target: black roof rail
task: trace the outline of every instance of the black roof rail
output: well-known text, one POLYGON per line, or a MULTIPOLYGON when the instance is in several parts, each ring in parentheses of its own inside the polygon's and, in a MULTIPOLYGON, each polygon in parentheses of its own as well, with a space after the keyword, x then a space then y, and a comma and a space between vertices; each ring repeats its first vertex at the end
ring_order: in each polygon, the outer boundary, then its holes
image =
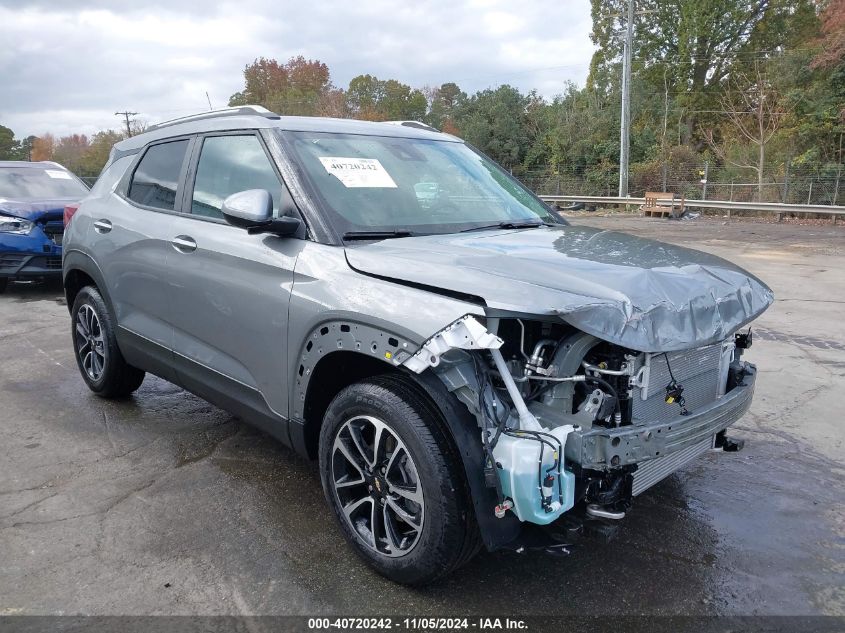
POLYGON ((416 128, 439 133, 440 131, 433 127, 421 122, 412 120, 399 120, 395 121, 386 121, 386 123, 403 126, 416 128))
POLYGON ((177 124, 221 117, 236 116, 260 116, 270 119, 280 119, 279 115, 259 105, 245 105, 204 112, 164 121, 147 127, 145 131, 152 131, 177 124))

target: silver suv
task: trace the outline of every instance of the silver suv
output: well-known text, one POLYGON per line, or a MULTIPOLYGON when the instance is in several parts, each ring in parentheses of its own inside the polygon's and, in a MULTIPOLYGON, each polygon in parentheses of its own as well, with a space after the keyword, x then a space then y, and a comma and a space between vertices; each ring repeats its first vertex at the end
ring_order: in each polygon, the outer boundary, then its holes
POLYGON ((170 121, 116 144, 105 170, 66 228, 63 274, 80 374, 93 392, 105 398, 127 397, 151 373, 179 385, 257 426, 301 454, 318 460, 324 492, 345 537, 368 563, 394 581, 418 585, 439 578, 469 560, 481 547, 522 549, 528 543, 554 549, 591 525, 621 520, 635 496, 708 449, 740 447, 724 433, 750 407, 757 370, 740 358, 752 338, 739 330, 771 305, 772 293, 761 281, 727 261, 706 254, 614 232, 570 225, 497 165, 458 139, 414 122, 379 123, 280 116, 253 106, 170 121))

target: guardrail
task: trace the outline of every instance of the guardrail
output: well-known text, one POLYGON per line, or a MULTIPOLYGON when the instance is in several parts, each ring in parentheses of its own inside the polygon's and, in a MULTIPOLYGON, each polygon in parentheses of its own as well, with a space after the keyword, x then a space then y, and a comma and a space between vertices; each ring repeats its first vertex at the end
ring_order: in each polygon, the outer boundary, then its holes
MULTIPOLYGON (((778 221, 781 221, 785 213, 810 213, 831 215, 835 225, 839 216, 845 215, 845 206, 788 204, 780 203, 746 202, 709 200, 685 200, 685 207, 696 208, 722 209, 728 211, 728 217, 735 211, 747 211, 772 212, 778 214, 778 221)), ((552 204, 581 202, 587 204, 626 205, 641 205, 645 203, 645 199, 641 197, 618 197, 563 195, 540 195, 541 200, 552 204)), ((664 201, 657 200, 658 204, 668 206, 672 205, 670 200, 664 201)))

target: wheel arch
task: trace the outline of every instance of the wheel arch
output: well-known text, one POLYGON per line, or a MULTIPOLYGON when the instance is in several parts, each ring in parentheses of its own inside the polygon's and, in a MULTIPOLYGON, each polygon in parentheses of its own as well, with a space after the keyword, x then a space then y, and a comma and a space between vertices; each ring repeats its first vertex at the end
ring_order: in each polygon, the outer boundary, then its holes
POLYGON ((291 364, 292 385, 290 394, 291 442, 299 451, 313 458, 316 454, 316 443, 323 414, 330 401, 341 389, 354 382, 376 375, 399 370, 399 366, 419 347, 407 337, 376 326, 349 319, 335 319, 317 323, 302 341, 298 353, 291 364))
POLYGON ((103 298, 113 320, 115 315, 109 292, 103 275, 97 264, 87 255, 79 251, 69 251, 64 254, 63 267, 63 286, 68 310, 71 311, 78 292, 87 285, 92 285, 97 288, 103 298))
POLYGON ((350 385, 372 377, 387 374, 400 374, 407 373, 392 364, 371 355, 351 350, 333 350, 328 353, 322 354, 311 363, 304 361, 299 365, 296 386, 295 413, 290 431, 292 444, 302 453, 312 459, 316 458, 319 435, 325 412, 333 399, 341 390, 350 385))
POLYGON ((438 423, 462 463, 475 515, 485 546, 492 551, 516 540, 521 530, 521 525, 515 517, 495 518, 493 510, 497 502, 495 491, 487 487, 484 480, 484 457, 477 420, 471 412, 430 368, 418 374, 401 367, 401 363, 417 350, 418 346, 376 328, 359 324, 357 330, 349 321, 323 323, 314 330, 303 346, 297 371, 290 430, 292 443, 297 450, 313 459, 317 454, 317 447, 324 414, 333 398, 345 387, 368 378, 388 374, 413 386, 440 413, 438 423), (368 347, 354 345, 356 341, 382 341, 386 344, 373 350, 371 342, 368 347), (386 359, 384 351, 400 350, 407 355, 386 359), (313 344, 307 349, 309 340, 313 344), (342 324, 350 327, 341 329, 342 324))

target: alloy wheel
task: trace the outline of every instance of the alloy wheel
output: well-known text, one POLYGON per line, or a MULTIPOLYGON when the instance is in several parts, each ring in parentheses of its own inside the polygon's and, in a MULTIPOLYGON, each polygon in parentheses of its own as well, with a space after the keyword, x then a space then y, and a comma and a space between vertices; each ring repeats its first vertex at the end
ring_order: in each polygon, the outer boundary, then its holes
POLYGON ((107 359, 107 352, 105 340, 100 321, 92 306, 85 304, 79 308, 76 316, 75 331, 77 346, 77 353, 86 374, 93 381, 97 381, 102 377, 107 359))
POLYGON ((335 495, 347 523, 367 547, 383 555, 397 557, 408 554, 418 542, 423 528, 425 508, 422 488, 417 468, 406 446, 394 431, 381 420, 370 416, 357 416, 345 422, 336 434, 332 449, 331 478, 335 495))

